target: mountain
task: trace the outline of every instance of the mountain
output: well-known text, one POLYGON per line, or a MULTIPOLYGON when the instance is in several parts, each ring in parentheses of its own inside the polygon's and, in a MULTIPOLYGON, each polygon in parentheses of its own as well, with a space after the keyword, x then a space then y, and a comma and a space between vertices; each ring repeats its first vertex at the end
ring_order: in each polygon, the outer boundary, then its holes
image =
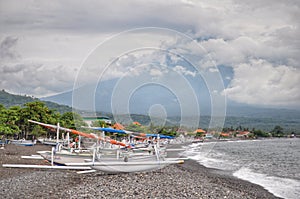
MULTIPOLYGON (((8 108, 8 107, 15 106, 22 106, 26 103, 35 101, 39 101, 41 100, 32 96, 23 95, 25 96, 11 94, 5 91, 6 90, 1 90, 0 93, 0 104, 1 104, 8 108)), ((51 109, 53 109, 61 113, 72 111, 72 109, 70 106, 64 105, 59 104, 54 102, 48 101, 43 101, 46 105, 48 107, 51 109)))
MULTIPOLYGON (((231 104, 227 110, 227 112, 224 127, 231 127, 236 128, 240 126, 251 129, 253 128, 267 131, 271 131, 276 125, 280 125, 287 132, 300 133, 300 111, 295 110, 267 108, 248 106, 240 104, 241 105, 233 105, 231 104)), ((124 114, 112 115, 111 111, 98 110, 97 115, 105 115, 124 124, 129 124, 131 120, 139 122, 144 125, 150 125, 150 123, 169 126, 172 125, 180 125, 182 118, 179 116, 168 116, 163 120, 158 117, 152 117, 147 114, 124 114)), ((60 105, 59 102, 72 103, 72 92, 67 92, 62 94, 41 99, 50 109, 54 109, 62 113, 69 111, 73 111, 71 107, 66 105, 60 105), (59 103, 51 102, 50 100, 55 101, 59 103)), ((29 96, 14 95, 2 90, 0 93, 0 104, 2 104, 6 107, 15 106, 21 106, 25 103, 35 101, 40 99, 29 96)), ((202 128, 208 128, 211 119, 210 116, 202 114, 200 118, 199 125, 202 128)), ((93 111, 81 111, 80 114, 84 116, 88 116, 94 113, 93 111)), ((187 120, 195 120, 194 116, 190 116, 187 120)), ((105 107, 102 103, 98 108, 105 107)), ((138 108, 145 108, 141 104, 138 108)), ((152 102, 148 98, 148 103, 152 102)))
MULTIPOLYGON (((117 80, 107 80, 93 87, 92 85, 86 85, 74 91, 74 93, 71 91, 43 98, 41 99, 58 103, 68 105, 81 110, 88 110, 92 112, 110 113, 111 118, 114 111, 114 117, 118 117, 118 122, 129 122, 128 118, 132 117, 132 120, 136 120, 145 125, 149 125, 151 121, 149 114, 153 107, 158 107, 156 114, 161 113, 165 120, 167 125, 175 125, 180 124, 181 118, 181 104, 177 101, 174 93, 164 87, 157 85, 152 85, 139 87, 131 93, 130 99, 123 98, 118 95, 115 90, 119 86, 117 80), (126 107, 128 111, 127 113, 119 109, 121 103, 121 109, 126 107), (131 117, 125 116, 129 112, 131 117), (116 105, 111 102, 120 103, 116 105)), ((255 128, 269 131, 273 129, 276 125, 280 125, 290 132, 300 132, 300 111, 296 110, 279 108, 271 108, 241 104, 231 101, 227 101, 225 127, 235 127, 242 126, 248 128, 255 128)), ((200 85, 196 85, 197 90, 205 91, 196 96, 199 102, 201 116, 199 126, 206 128, 209 126, 211 111, 210 97, 206 89, 200 85)), ((194 114, 182 116, 191 117, 186 120, 195 120, 194 114)))
MULTIPOLYGON (((111 102, 116 102, 122 104, 122 101, 128 102, 128 104, 123 103, 124 106, 128 106, 128 109, 131 114, 139 114, 148 115, 149 111, 153 105, 161 104, 165 110, 168 117, 179 116, 181 115, 181 104, 176 99, 176 95, 163 87, 158 85, 153 85, 141 87, 134 91, 128 100, 122 98, 113 100, 114 89, 117 84, 117 80, 110 80, 104 81, 95 88, 90 85, 87 85, 79 89, 75 90, 75 94, 71 91, 47 97, 41 98, 41 100, 51 101, 60 104, 64 104, 82 110, 96 111, 121 114, 127 114, 119 111, 121 110, 113 110, 112 105, 115 109, 121 105, 114 106, 111 102)), ((227 100, 226 116, 239 117, 268 118, 287 119, 300 118, 300 111, 298 110, 279 108, 271 108, 242 104, 227 100)), ((211 115, 211 109, 210 96, 205 88, 198 86, 198 90, 204 91, 196 96, 199 103, 200 111, 201 115, 211 115)), ((191 113, 189 116, 193 116, 191 113)))
MULTIPOLYGON (((74 90, 75 91, 69 91, 55 95, 42 98, 41 100, 51 101, 56 103, 68 105, 80 110, 91 110, 109 112, 116 112, 119 114, 126 114, 129 112, 123 112, 122 110, 113 110, 112 106, 116 109, 117 106, 123 108, 128 106, 128 108, 130 113, 139 114, 148 114, 149 109, 155 104, 159 104, 163 106, 168 116, 173 116, 180 115, 181 111, 180 102, 176 98, 177 96, 170 90, 161 85, 153 84, 142 86, 135 90, 131 95, 129 100, 124 99, 122 96, 122 87, 119 93, 116 92, 116 86, 120 86, 117 79, 113 79, 111 80, 103 81, 97 85, 87 85, 74 90)), ((210 115, 210 99, 205 87, 200 89, 206 91, 193 97, 197 99, 201 98, 199 105, 201 112, 201 114, 210 115)), ((190 108, 189 106, 184 108, 190 108)))

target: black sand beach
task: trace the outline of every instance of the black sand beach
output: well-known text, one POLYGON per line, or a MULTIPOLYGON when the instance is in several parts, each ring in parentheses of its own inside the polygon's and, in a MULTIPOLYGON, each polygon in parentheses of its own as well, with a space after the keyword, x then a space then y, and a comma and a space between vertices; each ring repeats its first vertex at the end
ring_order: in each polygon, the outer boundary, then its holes
POLYGON ((78 174, 74 171, 68 170, 19 169, 13 168, 3 168, 2 164, 12 163, 37 164, 49 164, 43 160, 29 160, 21 159, 21 155, 31 155, 40 150, 47 150, 51 148, 40 144, 33 147, 27 147, 11 145, 7 145, 5 148, 0 150, 0 185, 1 189, 0 194, 0 198, 205 198, 237 198, 241 199, 246 198, 277 198, 260 186, 229 176, 217 170, 206 168, 191 160, 186 161, 181 165, 172 165, 158 171, 141 173, 134 173, 115 175, 110 175, 102 173, 78 174))

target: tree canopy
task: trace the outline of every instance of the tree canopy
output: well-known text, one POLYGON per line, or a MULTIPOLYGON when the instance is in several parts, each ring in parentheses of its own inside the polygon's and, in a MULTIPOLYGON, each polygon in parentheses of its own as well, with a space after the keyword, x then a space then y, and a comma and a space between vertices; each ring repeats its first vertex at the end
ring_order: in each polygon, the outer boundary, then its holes
POLYGON ((5 135, 8 137, 16 136, 16 135, 20 138, 27 138, 29 134, 31 135, 38 136, 46 134, 47 130, 37 125, 28 122, 29 119, 45 123, 54 124, 58 123, 58 121, 62 125, 67 128, 77 129, 75 123, 78 126, 82 126, 86 125, 84 121, 80 115, 76 113, 71 112, 67 112, 61 115, 60 113, 47 107, 44 102, 38 101, 29 102, 25 103, 22 107, 18 106, 13 106, 9 108, 5 108, 4 106, 0 104, 0 135, 5 135))

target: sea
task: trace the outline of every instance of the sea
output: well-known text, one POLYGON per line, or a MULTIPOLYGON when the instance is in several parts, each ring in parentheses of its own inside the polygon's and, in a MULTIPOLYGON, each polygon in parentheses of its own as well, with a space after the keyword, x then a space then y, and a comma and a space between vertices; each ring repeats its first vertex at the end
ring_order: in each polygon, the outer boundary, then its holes
POLYGON ((186 147, 184 154, 186 156, 209 168, 215 168, 223 171, 238 178, 260 185, 276 196, 289 199, 300 199, 300 138, 273 138, 275 139, 251 140, 229 141, 208 142, 192 144, 186 147))

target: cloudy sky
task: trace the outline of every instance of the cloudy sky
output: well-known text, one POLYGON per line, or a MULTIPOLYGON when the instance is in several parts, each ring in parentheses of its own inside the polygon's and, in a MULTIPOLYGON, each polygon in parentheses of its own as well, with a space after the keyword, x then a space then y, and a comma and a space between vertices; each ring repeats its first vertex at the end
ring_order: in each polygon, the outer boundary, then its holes
MULTIPOLYGON (((176 31, 185 35, 204 48, 219 69, 224 68, 229 72, 222 75, 225 86, 222 92, 228 99, 236 102, 254 105, 267 105, 285 107, 300 107, 300 32, 299 28, 300 4, 298 0, 246 0, 242 1, 226 0, 221 1, 201 0, 144 1, 140 0, 118 1, 77 1, 72 0, 68 1, 0 0, 0 88, 16 94, 24 94, 42 97, 56 94, 71 90, 84 64, 99 45, 115 35, 135 28, 156 27, 176 31)), ((125 55, 113 62, 111 70, 105 72, 105 80, 120 77, 129 71, 133 74, 140 74, 139 70, 149 73, 152 77, 158 77, 169 74, 163 67, 149 66, 145 69, 143 64, 148 63, 150 58, 157 60, 161 66, 171 64, 173 70, 188 78, 197 78, 197 72, 169 53, 168 58, 162 53, 151 51, 150 55, 144 51, 125 55)), ((137 40, 145 38, 142 43, 147 46, 162 46, 178 55, 202 57, 198 62, 203 68, 206 64, 203 54, 195 53, 190 42, 182 38, 170 39, 159 36, 159 40, 142 36, 146 32, 131 32, 137 40)), ((99 53, 103 56, 107 56, 121 46, 130 45, 131 41, 124 38, 114 45, 99 53)), ((91 77, 82 75, 85 81, 89 81, 91 77)), ((217 70, 210 68, 211 73, 217 70)), ((96 73, 92 69, 91 75, 96 73)), ((151 31, 146 34, 152 35, 151 31)))

